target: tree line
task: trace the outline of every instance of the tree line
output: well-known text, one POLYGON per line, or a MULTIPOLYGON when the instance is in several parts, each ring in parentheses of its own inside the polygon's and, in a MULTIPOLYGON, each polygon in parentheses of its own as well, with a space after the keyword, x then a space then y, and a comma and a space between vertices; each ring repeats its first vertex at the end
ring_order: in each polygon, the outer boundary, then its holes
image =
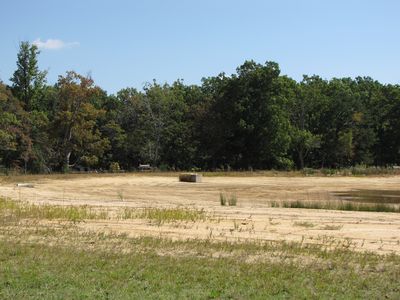
POLYGON ((202 79, 201 85, 187 85, 179 79, 171 84, 147 83, 141 91, 134 88, 125 88, 110 96, 89 77, 70 71, 60 77, 55 85, 46 84, 46 73, 38 68, 39 49, 28 42, 22 42, 17 57, 17 66, 8 86, 0 81, 0 165, 4 168, 36 173, 59 171, 66 171, 78 166, 94 169, 116 169, 133 170, 140 164, 150 164, 164 170, 203 170, 230 169, 235 170, 268 169, 337 168, 357 165, 384 166, 400 164, 400 86, 381 83, 369 77, 323 79, 318 76, 305 76, 300 83, 280 73, 279 65, 274 62, 258 63, 246 60, 233 75, 222 74, 202 79))

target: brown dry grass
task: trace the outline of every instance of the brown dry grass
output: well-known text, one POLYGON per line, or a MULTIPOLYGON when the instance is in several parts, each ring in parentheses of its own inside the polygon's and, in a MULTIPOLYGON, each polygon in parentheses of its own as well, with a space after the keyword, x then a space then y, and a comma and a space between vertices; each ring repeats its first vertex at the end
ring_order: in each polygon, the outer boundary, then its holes
POLYGON ((0 189, 0 195, 17 200, 27 201, 38 204, 75 205, 86 205, 91 208, 107 210, 111 218, 89 220, 79 224, 81 229, 124 234, 131 236, 160 236, 175 239, 210 239, 218 241, 293 241, 322 244, 347 243, 356 250, 365 250, 383 253, 395 252, 400 254, 400 214, 385 213, 312 210, 276 208, 270 208, 270 201, 304 200, 311 201, 336 199, 331 192, 346 191, 353 189, 397 189, 400 185, 400 177, 308 177, 286 176, 278 177, 268 176, 239 176, 203 177, 203 183, 194 184, 178 182, 177 173, 142 173, 138 174, 83 174, 44 176, 19 176, 6 179, 2 178, 0 189), (115 212, 125 208, 134 209, 154 208, 159 209, 177 209, 183 212, 187 210, 204 210, 207 216, 214 216, 205 220, 178 220, 174 222, 153 222, 144 216, 122 219, 114 218, 115 212), (220 206, 219 193, 236 194, 238 201, 237 206, 231 207, 220 206), (16 188, 15 182, 35 182, 35 188, 16 188), (313 224, 314 226, 298 226, 294 224, 313 224))

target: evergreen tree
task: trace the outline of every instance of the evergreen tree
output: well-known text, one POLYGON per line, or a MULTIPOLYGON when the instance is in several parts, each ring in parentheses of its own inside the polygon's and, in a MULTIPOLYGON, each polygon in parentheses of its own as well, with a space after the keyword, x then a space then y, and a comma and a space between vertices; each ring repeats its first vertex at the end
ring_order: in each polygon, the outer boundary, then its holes
POLYGON ((25 110, 30 111, 36 108, 40 99, 42 90, 44 86, 47 72, 38 70, 38 60, 37 58, 40 52, 36 45, 32 45, 28 42, 20 42, 20 49, 17 58, 17 69, 11 78, 13 93, 18 99, 24 103, 25 110))

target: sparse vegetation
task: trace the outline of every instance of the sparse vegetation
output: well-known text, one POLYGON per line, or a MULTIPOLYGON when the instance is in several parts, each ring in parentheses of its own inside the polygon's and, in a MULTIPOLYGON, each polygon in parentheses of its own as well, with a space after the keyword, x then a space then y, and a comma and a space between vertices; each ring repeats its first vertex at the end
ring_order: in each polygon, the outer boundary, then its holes
POLYGON ((107 219, 107 211, 97 211, 87 206, 57 206, 44 204, 42 205, 31 204, 31 203, 15 201, 3 198, 0 198, 0 216, 13 220, 26 219, 39 219, 51 220, 60 219, 75 222, 79 222, 88 219, 107 219))
POLYGON ((356 166, 348 168, 339 168, 335 169, 331 168, 323 168, 319 169, 305 168, 301 170, 301 174, 308 176, 367 176, 400 175, 400 169, 391 167, 380 167, 360 165, 356 165, 356 166))
POLYGON ((294 221, 294 226, 304 227, 309 228, 311 228, 315 226, 316 225, 312 223, 307 221, 299 222, 301 221, 296 221, 295 223, 294 221))
POLYGON ((155 222, 159 225, 166 223, 181 221, 192 221, 190 222, 199 221, 206 221, 207 215, 204 210, 200 210, 183 208, 154 208, 150 207, 139 211, 137 215, 138 218, 147 219, 151 220, 155 222))
POLYGON ((204 221, 212 216, 206 213, 203 209, 201 210, 180 207, 174 208, 150 208, 138 209, 126 207, 118 210, 116 214, 111 212, 104 208, 94 209, 88 206, 69 206, 39 205, 0 198, 0 217, 2 217, 17 221, 21 219, 54 220, 63 220, 75 222, 80 222, 85 220, 106 219, 149 219, 159 225, 164 223, 179 222, 187 222, 204 221))
MULTIPOLYGON (((111 207, 91 206, 59 206, 0 199, 0 263, 6 272, 0 273, 0 298, 51 298, 58 293, 73 297, 102 298, 122 298, 126 297, 151 298, 186 298, 195 295, 201 298, 258 298, 278 297, 289 298, 330 297, 379 298, 382 294, 395 299, 399 292, 395 278, 400 274, 400 261, 397 255, 379 255, 368 252, 360 253, 354 252, 361 246, 353 238, 341 237, 343 225, 330 220, 322 223, 302 217, 293 220, 281 219, 276 215, 268 215, 262 224, 259 214, 240 215, 241 206, 235 210, 216 208, 215 212, 197 208, 202 206, 195 202, 186 206, 164 207, 127 207, 132 200, 128 196, 122 207, 117 203, 111 207), (300 242, 263 241, 264 233, 273 235, 286 226, 299 234, 305 234, 300 242), (158 237, 129 238, 138 234, 134 229, 126 231, 127 226, 134 227, 136 223, 158 237), (114 235, 115 226, 111 230, 105 219, 122 225, 114 235), (176 233, 183 234, 176 242, 165 237, 176 238, 176 233), (311 277, 312 283, 304 285, 311 277), (94 224, 97 232, 91 232, 94 224), (340 237, 333 231, 340 231, 340 237)), ((275 201, 270 206, 293 208, 324 208, 322 201, 275 201)), ((238 203, 234 190, 226 189, 220 195, 220 202, 229 207, 238 203)), ((377 246, 369 249, 376 249, 387 244, 391 249, 396 241, 376 240, 377 246)), ((348 202, 355 206, 365 204, 342 200, 326 201, 333 210, 335 203, 348 202)), ((22 193, 21 199, 26 199, 35 189, 15 190, 22 193)), ((125 195, 117 188, 109 194, 114 201, 116 193, 121 200, 125 195)), ((127 196, 131 192, 124 187, 127 196)), ((342 206, 347 210, 354 207, 342 206)))
POLYGON ((118 198, 120 201, 124 201, 124 195, 123 190, 118 190, 117 194, 118 198))
POLYGON ((229 198, 228 197, 228 202, 229 206, 236 206, 237 204, 237 198, 236 194, 231 194, 229 198))
POLYGON ((232 206, 236 206, 237 204, 237 195, 233 193, 234 194, 230 194, 226 195, 225 193, 220 193, 220 195, 219 197, 221 206, 225 206, 227 205, 232 206))
POLYGON ((325 230, 338 230, 342 229, 343 225, 325 225, 320 229, 325 230))
POLYGON ((226 206, 227 202, 226 195, 222 193, 220 193, 219 197, 221 206, 226 206))
POLYGON ((338 200, 324 201, 307 201, 298 200, 294 201, 271 201, 270 203, 271 207, 293 208, 312 209, 340 210, 349 211, 359 211, 382 212, 387 212, 400 213, 400 206, 395 204, 373 203, 357 203, 349 201, 338 200))

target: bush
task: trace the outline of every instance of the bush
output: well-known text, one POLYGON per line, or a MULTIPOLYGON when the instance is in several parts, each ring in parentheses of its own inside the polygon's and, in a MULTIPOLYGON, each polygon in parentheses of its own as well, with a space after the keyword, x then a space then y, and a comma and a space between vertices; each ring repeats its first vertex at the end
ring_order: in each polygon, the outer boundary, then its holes
POLYGON ((304 168, 302 171, 303 174, 307 176, 310 175, 314 175, 316 172, 314 169, 310 168, 304 168))
POLYGON ((120 172, 120 166, 118 162, 112 162, 111 164, 110 162, 109 171, 113 173, 117 173, 120 172))
POLYGON ((160 164, 159 167, 159 169, 161 172, 165 172, 170 170, 171 168, 170 169, 169 165, 165 164, 160 164))

